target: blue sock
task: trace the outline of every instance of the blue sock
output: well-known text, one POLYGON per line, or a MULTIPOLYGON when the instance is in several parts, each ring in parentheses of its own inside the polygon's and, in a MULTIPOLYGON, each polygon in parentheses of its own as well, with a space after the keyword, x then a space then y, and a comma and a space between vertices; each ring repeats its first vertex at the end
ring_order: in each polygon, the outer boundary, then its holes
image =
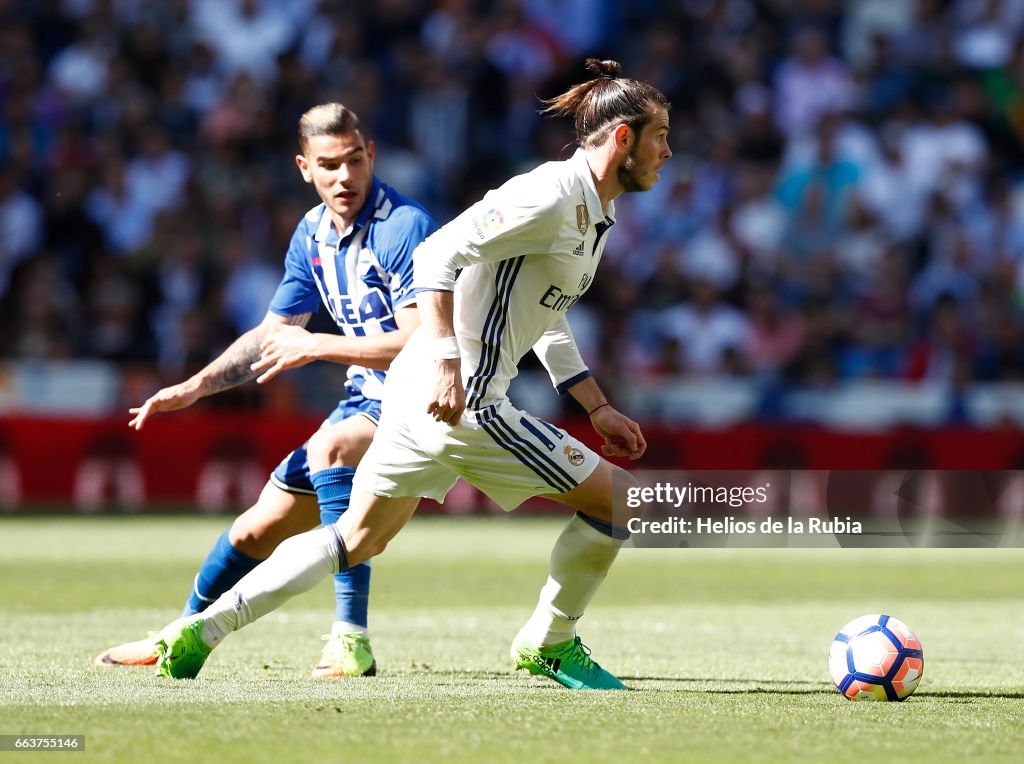
POLYGON ((230 527, 218 539, 202 564, 194 580, 193 588, 182 612, 183 617, 201 612, 220 596, 259 564, 261 560, 253 558, 235 548, 229 540, 230 527))
MULTIPOLYGON (((336 606, 335 621, 342 621, 366 628, 368 623, 368 605, 371 569, 369 563, 362 563, 335 574, 335 588, 336 606)), ((349 505, 354 469, 349 467, 335 467, 313 473, 310 477, 319 501, 321 522, 325 526, 333 525, 349 505)))

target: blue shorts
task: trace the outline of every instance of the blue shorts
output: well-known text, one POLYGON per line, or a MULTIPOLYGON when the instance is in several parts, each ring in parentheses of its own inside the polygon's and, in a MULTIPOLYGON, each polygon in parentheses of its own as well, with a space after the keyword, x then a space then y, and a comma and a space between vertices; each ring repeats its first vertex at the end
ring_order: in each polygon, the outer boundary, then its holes
MULTIPOLYGON (((311 482, 306 448, 308 441, 284 457, 271 476, 271 482, 280 489, 290 493, 316 495, 311 482)), ((321 425, 322 429, 354 416, 361 415, 378 424, 381 412, 381 404, 379 400, 367 399, 358 393, 339 402, 337 407, 321 425)))

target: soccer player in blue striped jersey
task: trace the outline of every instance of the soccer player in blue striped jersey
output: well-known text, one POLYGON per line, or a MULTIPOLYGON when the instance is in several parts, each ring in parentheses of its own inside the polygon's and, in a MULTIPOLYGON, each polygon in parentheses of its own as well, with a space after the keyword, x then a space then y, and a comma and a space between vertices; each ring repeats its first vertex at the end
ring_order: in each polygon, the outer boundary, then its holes
POLYGON ((408 520, 422 496, 441 500, 461 476, 510 511, 532 496, 544 496, 576 510, 552 551, 548 576, 535 611, 511 643, 514 664, 573 689, 623 689, 622 683, 591 658, 575 627, 607 573, 626 534, 612 523, 612 482, 629 476, 564 430, 514 407, 506 393, 523 355, 534 349, 558 389, 568 392, 587 410, 605 456, 639 459, 647 447, 637 424, 612 407, 580 357, 564 314, 590 286, 615 218, 614 199, 623 193, 652 189, 668 158, 669 102, 652 85, 623 77, 618 62, 590 59, 587 66, 596 76, 548 102, 548 113, 574 117, 579 150, 567 161, 549 162, 496 188, 421 245, 415 253, 415 278, 422 323, 389 369, 380 428, 357 470, 350 509, 335 525, 295 536, 203 613, 171 623, 158 635, 159 673, 175 677, 195 676, 214 647, 226 636, 315 584, 327 573, 347 569, 379 553, 408 520))
MULTIPOLYGON (((420 206, 373 176, 375 144, 366 140, 356 115, 339 103, 328 103, 311 108, 299 121, 300 153, 294 158, 304 181, 312 185, 322 201, 299 221, 286 254, 284 275, 263 322, 240 337, 215 360, 185 382, 161 389, 136 409, 130 426, 140 430, 152 414, 185 408, 201 398, 251 380, 266 381, 285 370, 319 358, 349 364, 346 396, 310 440, 286 456, 276 468, 255 505, 239 516, 217 541, 196 576, 182 614, 198 614, 270 554, 284 539, 322 523, 331 527, 348 506, 353 475, 378 426, 385 371, 419 322, 413 283, 413 250, 437 228, 433 218, 420 206), (340 335, 311 334, 303 328, 322 304, 340 329, 340 335)), ((314 677, 372 675, 376 668, 366 629, 371 568, 363 563, 335 575, 336 613, 314 677)), ((95 665, 153 665, 157 658, 153 638, 116 646, 96 656, 95 665)))

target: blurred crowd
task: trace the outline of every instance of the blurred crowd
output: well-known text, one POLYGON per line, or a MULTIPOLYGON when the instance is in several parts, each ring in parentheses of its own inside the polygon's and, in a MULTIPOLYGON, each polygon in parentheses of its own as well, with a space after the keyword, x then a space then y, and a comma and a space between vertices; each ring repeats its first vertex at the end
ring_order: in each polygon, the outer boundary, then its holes
POLYGON ((279 278, 283 255, 296 221, 317 200, 293 166, 297 117, 312 104, 338 99, 358 112, 378 151, 377 175, 421 201, 443 222, 512 174, 571 152, 571 125, 539 118, 537 101, 585 78, 583 57, 616 58, 628 76, 653 82, 672 100, 672 159, 654 191, 620 198, 616 225, 595 285, 570 316, 584 353, 607 384, 725 375, 754 376, 769 384, 818 385, 858 378, 930 379, 960 386, 976 380, 1024 380, 1024 185, 1024 0, 496 0, 161 0, 0 0, 0 355, 9 359, 95 358, 156 364, 169 380, 210 359, 261 318, 279 278))

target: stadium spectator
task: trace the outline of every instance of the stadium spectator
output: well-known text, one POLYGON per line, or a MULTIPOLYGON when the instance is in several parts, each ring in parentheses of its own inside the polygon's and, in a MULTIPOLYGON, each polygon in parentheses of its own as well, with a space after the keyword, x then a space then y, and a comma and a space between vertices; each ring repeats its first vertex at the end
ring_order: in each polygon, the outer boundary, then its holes
POLYGON ((309 2, 280 3, 269 0, 196 0, 192 5, 192 20, 198 39, 210 46, 216 58, 218 69, 229 78, 244 73, 263 83, 271 82, 277 75, 276 58, 292 44, 296 35, 296 21, 303 22, 304 10, 308 10, 309 2))
POLYGON ((822 30, 814 27, 808 27, 799 31, 794 38, 791 53, 781 64, 776 74, 775 87, 777 93, 776 104, 776 118, 781 131, 788 136, 798 135, 812 129, 820 117, 829 110, 849 102, 853 95, 853 84, 848 67, 845 63, 830 54, 828 38, 822 30))
POLYGON ((660 317, 661 332, 672 338, 682 353, 678 366, 691 376, 706 377, 716 374, 736 375, 745 371, 746 361, 742 354, 751 341, 749 321, 739 310, 725 302, 716 283, 700 275, 690 281, 692 291, 691 300, 668 309, 660 317))
POLYGON ((103 168, 103 183, 94 187, 85 200, 85 211, 102 232, 107 246, 113 254, 122 255, 137 251, 149 241, 152 235, 155 210, 144 194, 132 193, 126 180, 127 167, 121 157, 115 155, 103 168))
POLYGON ((43 216, 41 207, 37 200, 19 186, 11 168, 0 168, 0 295, 5 291, 12 272, 19 261, 35 252, 43 242, 43 216))

